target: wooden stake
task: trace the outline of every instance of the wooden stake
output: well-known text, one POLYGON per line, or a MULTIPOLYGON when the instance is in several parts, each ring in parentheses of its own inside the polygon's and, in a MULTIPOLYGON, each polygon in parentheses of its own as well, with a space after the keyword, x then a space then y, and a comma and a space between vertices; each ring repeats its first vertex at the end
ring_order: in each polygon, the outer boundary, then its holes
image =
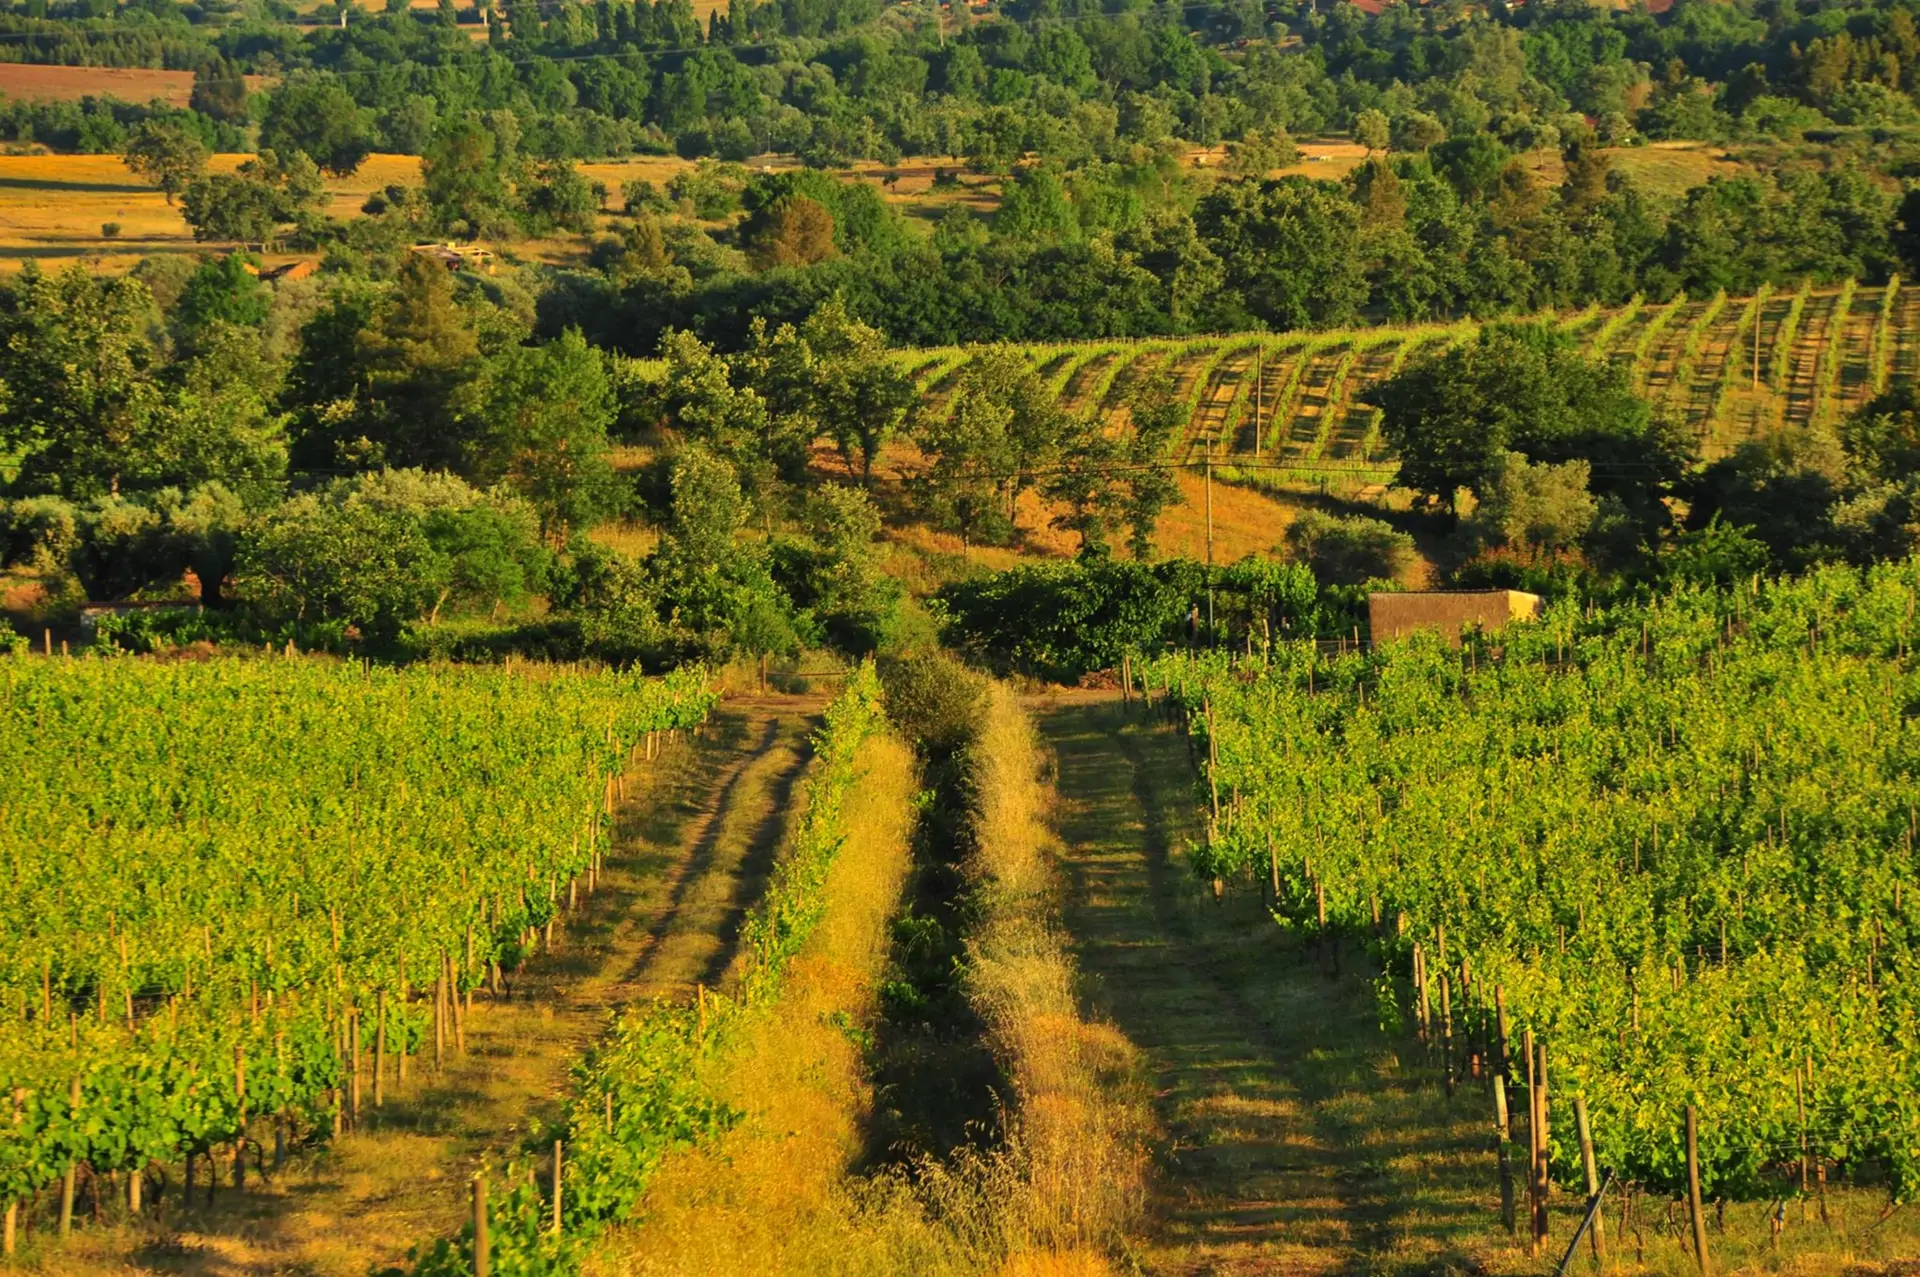
POLYGON ((551 1218, 551 1230, 553 1235, 558 1237, 562 1229, 563 1150, 562 1140, 555 1140, 553 1147, 551 1186, 552 1211, 551 1218))
POLYGON ((1607 1262, 1604 1232, 1604 1213, 1591 1209, 1601 1190, 1586 1103, 1583 1095, 1576 1095, 1573 1101, 1577 1133, 1581 1152, 1583 1172, 1589 1206, 1593 1216, 1590 1231, 1590 1240, 1596 1268, 1603 1272, 1607 1262))
POLYGON ((1711 1265, 1708 1248, 1699 1172, 1697 1108, 1689 1104, 1685 1111, 1685 1133, 1688 1197, 1696 1262, 1703 1277, 1711 1277, 1711 1265))
POLYGON ((375 1110, 384 1106, 387 1028, 387 992, 382 988, 377 994, 377 1019, 375 1040, 374 1085, 373 1103, 375 1110))
MULTIPOLYGON (((63 1179, 58 1227, 59 1236, 65 1238, 70 1235, 72 1222, 78 1163, 76 1158, 68 1162, 63 1179)), ((70 1110, 73 1118, 78 1121, 81 1103, 81 1079, 77 1074, 71 1079, 70 1096, 70 1110)))
POLYGON ((348 1010, 349 1062, 349 1113, 350 1125, 357 1130, 362 1090, 361 1083, 361 1056, 360 1023, 357 1007, 348 1010))
POLYGON ((1529 1146, 1530 1248, 1535 1257, 1540 1254, 1547 1230, 1547 1209, 1544 1168, 1546 1159, 1541 1078, 1532 1030, 1523 1031, 1523 1048, 1528 1062, 1529 1146))
POLYGON ((456 1052, 465 1055, 464 1027, 465 1019, 461 996, 450 955, 446 955, 449 1006, 456 1052))
POLYGON ((1809 1196, 1811 1169, 1805 1098, 1805 1076, 1797 1065, 1795 1075, 1797 1104, 1800 1132, 1800 1188, 1802 1223, 1810 1219, 1810 1200, 1809 1196))
POLYGON ((1498 1171, 1501 1196, 1501 1217, 1503 1226, 1510 1236, 1516 1231, 1515 1195, 1510 1147, 1511 1139, 1511 1128, 1506 1089, 1506 1079, 1496 1072, 1492 1078, 1495 1107, 1498 1171))

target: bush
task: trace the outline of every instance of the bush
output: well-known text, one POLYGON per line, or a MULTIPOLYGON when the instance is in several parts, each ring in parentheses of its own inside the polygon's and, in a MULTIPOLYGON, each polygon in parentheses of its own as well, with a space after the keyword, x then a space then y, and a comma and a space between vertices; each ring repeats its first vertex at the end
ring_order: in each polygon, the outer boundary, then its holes
POLYGON ((1088 671, 1115 667, 1125 652, 1156 648, 1179 627, 1187 615, 1188 591, 1177 587, 1180 564, 1146 565, 1134 561, 1094 560, 1065 564, 1021 567, 948 585, 935 597, 945 610, 942 640, 999 670, 1018 670, 1070 682, 1088 671))
POLYGON ((404 469, 338 480, 319 492, 296 495, 250 527, 238 546, 236 579, 245 600, 264 620, 286 622, 342 621, 379 640, 393 642, 410 622, 435 621, 446 605, 512 603, 545 585, 549 556, 540 543, 533 511, 517 498, 478 493, 456 478, 404 469))
POLYGON ((25 568, 37 572, 64 571, 79 544, 80 533, 79 514, 72 504, 60 497, 36 496, 0 504, 0 566, 25 568))
POLYGON ((1383 521, 1362 516, 1337 516, 1309 510, 1300 515, 1286 531, 1283 551, 1290 560, 1308 565, 1323 584, 1360 585, 1368 581, 1397 579, 1416 559, 1413 538, 1383 521))
POLYGON ((986 681, 944 652, 936 651, 882 663, 879 670, 886 713, 899 732, 924 757, 950 756, 972 739, 983 713, 986 681))

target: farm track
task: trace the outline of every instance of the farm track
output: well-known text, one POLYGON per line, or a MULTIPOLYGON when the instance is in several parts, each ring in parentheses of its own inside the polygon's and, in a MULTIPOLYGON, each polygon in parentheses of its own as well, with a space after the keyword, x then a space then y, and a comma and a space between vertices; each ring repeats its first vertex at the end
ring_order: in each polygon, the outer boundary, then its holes
POLYGON ((1785 386, 1783 423, 1804 426, 1813 424, 1817 407, 1820 353, 1829 339, 1835 316, 1837 297, 1831 294, 1813 294, 1806 302, 1790 356, 1785 386))
POLYGON ((1240 422, 1226 449, 1226 456, 1246 456, 1266 451, 1256 434, 1264 428, 1269 431, 1279 405, 1279 393, 1290 370, 1301 357, 1297 344, 1282 340, 1278 342, 1269 339, 1261 348, 1256 367, 1247 371, 1245 401, 1240 422))
POLYGON ((1343 366, 1350 351, 1350 344, 1343 341, 1323 347, 1303 373, 1293 409, 1293 428, 1290 432, 1286 456, 1317 460, 1321 458, 1328 440, 1329 414, 1339 390, 1337 379, 1343 379, 1343 366))
POLYGON ((1639 338, 1649 324, 1665 309, 1662 305, 1646 304, 1614 332, 1604 350, 1589 350, 1590 355, 1603 356, 1617 366, 1630 367, 1639 338))
POLYGON ((1835 384, 1836 403, 1833 409, 1835 417, 1858 408, 1872 395, 1871 381, 1872 373, 1871 361, 1873 342, 1885 289, 1862 289, 1856 290, 1849 313, 1838 320, 1836 338, 1840 363, 1835 384))
POLYGON ((1656 403, 1662 402, 1675 386, 1686 335, 1707 310, 1709 301, 1694 301, 1688 303, 1668 321, 1662 333, 1657 337, 1644 367, 1643 393, 1656 403))
POLYGON ((1041 361, 1036 370, 1043 381, 1051 382, 1058 375, 1065 370, 1067 366, 1077 358, 1076 352, 1070 349, 1046 356, 1041 361))
POLYGON ((1890 361, 1889 384, 1911 384, 1920 373, 1920 293, 1914 286, 1904 283, 1896 294, 1892 357, 1890 361))
POLYGON ((1749 307, 1746 300, 1729 298, 1703 336, 1689 384, 1673 388, 1673 402, 1684 402, 1686 418, 1697 425, 1696 433, 1702 435, 1711 430, 1730 359, 1734 357, 1733 342, 1749 307))
POLYGON ((1130 1257, 1150 1274, 1328 1274, 1456 1271, 1462 1246, 1486 1227, 1487 1156, 1478 1106, 1447 1107, 1437 1088, 1418 1088, 1378 1028, 1376 1006, 1357 951, 1335 976, 1323 956, 1281 937, 1255 892, 1239 889, 1220 903, 1202 894, 1179 853, 1199 831, 1181 738, 1146 723, 1109 697, 1078 697, 1038 707, 1039 722, 1058 760, 1058 830, 1066 849, 1064 919, 1097 1016, 1110 1020, 1145 1054, 1160 1127, 1146 1233, 1130 1257))
POLYGON ((1062 396, 1064 404, 1072 411, 1078 411, 1090 407, 1097 407, 1088 402, 1092 388, 1112 365, 1127 352, 1111 351, 1096 355, 1082 363, 1069 379, 1062 396))
POLYGON ((553 951, 528 961, 498 1001, 478 996, 466 1023, 466 1053, 449 1052, 445 1071, 433 1075, 430 1054, 414 1061, 412 1080, 375 1111, 368 1088, 359 1131, 293 1164, 271 1182, 252 1179, 246 1193, 220 1192, 213 1205, 180 1210, 176 1191, 141 1226, 86 1229, 61 1254, 81 1271, 151 1271, 143 1256, 165 1253, 164 1271, 204 1277, 248 1277, 295 1272, 327 1277, 354 1277, 404 1261, 408 1246, 459 1229, 466 1179, 475 1163, 517 1149, 531 1116, 551 1116, 573 1059, 604 1032, 607 1014, 626 1004, 726 981, 746 912, 763 889, 796 784, 808 761, 806 734, 815 705, 771 703, 728 706, 717 714, 704 737, 668 747, 660 759, 629 768, 599 891, 555 927, 553 951))
POLYGON ((1172 355, 1171 351, 1158 348, 1143 348, 1121 356, 1125 361, 1117 370, 1097 409, 1110 428, 1116 424, 1117 417, 1142 379, 1149 377, 1165 368, 1172 355))
POLYGON ((1210 452, 1217 458, 1230 451, 1232 441, 1224 439, 1226 426, 1234 404, 1240 397, 1253 368, 1255 346, 1249 343, 1229 350, 1214 368, 1210 380, 1202 393, 1188 431, 1188 456, 1191 461, 1210 452))
POLYGON ((1190 402, 1197 382, 1209 366, 1218 350, 1218 344, 1208 343, 1176 352, 1172 355, 1171 365, 1174 381, 1174 398, 1180 402, 1190 402))

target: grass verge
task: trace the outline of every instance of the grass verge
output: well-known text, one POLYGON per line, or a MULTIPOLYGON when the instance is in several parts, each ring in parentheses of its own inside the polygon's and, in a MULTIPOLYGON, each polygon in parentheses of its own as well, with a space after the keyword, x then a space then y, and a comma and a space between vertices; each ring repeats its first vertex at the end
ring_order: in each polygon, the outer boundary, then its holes
POLYGON ((1077 970, 1059 923, 1058 845, 1047 822, 1052 797, 1039 775, 1040 754, 1033 726, 1005 684, 990 685, 968 759, 973 847, 964 864, 975 920, 967 938, 969 996, 988 1029, 989 1044, 1008 1081, 1000 1169, 1016 1191, 996 1195, 1003 1244, 1015 1271, 1032 1272, 1102 1272, 1106 1256, 1123 1254, 1144 1209, 1150 1117, 1141 1059, 1115 1027, 1081 1017, 1077 970))

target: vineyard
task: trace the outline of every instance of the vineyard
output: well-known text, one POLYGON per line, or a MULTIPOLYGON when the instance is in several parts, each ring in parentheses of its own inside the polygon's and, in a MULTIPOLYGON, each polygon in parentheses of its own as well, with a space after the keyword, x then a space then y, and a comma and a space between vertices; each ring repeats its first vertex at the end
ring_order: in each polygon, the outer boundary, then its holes
POLYGON ((0 840, 12 882, 0 909, 0 1087, 10 1098, 10 1122, 0 1123, 0 1188, 9 1253, 28 1209, 52 1188, 60 1233, 72 1223, 78 1174, 112 1183, 129 1211, 139 1214, 149 1179, 193 1184, 275 1168, 291 1150, 350 1130, 365 1105, 462 1045, 476 990, 494 990, 523 957, 551 943, 555 917, 595 886, 620 772, 631 757, 704 720, 715 698, 697 669, 654 680, 616 673, 446 668, 398 672, 294 658, 163 664, 107 660, 8 661, 0 680, 0 732, 13 762, 0 782, 0 840))
MULTIPOLYGON (((1896 278, 1884 287, 1765 292, 1746 299, 1720 294, 1545 317, 1575 337, 1584 351, 1612 360, 1658 405, 1690 424, 1709 458, 1784 425, 1828 425, 1891 383, 1920 374, 1920 298, 1896 278)), ((1029 363, 1070 410, 1117 414, 1141 378, 1165 372, 1192 416, 1181 459, 1238 468, 1250 480, 1266 475, 1311 479, 1344 473, 1375 481, 1390 478, 1394 464, 1383 453, 1378 411, 1362 402, 1366 390, 1419 354, 1473 337, 1477 322, 1455 324, 1024 347, 1029 363)), ((937 412, 972 355, 965 347, 916 352, 908 367, 937 412)))
MULTIPOLYGON (((1382 1017, 1417 1034, 1449 1092, 1461 1085, 1505 1136, 1526 1127, 1538 1204, 1552 1182, 1593 1191, 1596 1163, 1634 1190, 1718 1200, 1777 1200, 1823 1187, 1833 1170, 1884 1185, 1900 1201, 1920 1187, 1920 986, 1914 981, 1918 683, 1909 665, 1920 566, 1907 562, 1599 610, 1552 609, 1541 623, 1454 647, 1432 640, 1362 651, 1286 644, 1264 655, 1165 657, 1142 669, 1155 700, 1188 723, 1207 832, 1198 867, 1224 881, 1257 883, 1286 927, 1364 941, 1380 961, 1382 1017)), ((1510 1222, 1516 1187, 1502 1175, 1510 1222)))

